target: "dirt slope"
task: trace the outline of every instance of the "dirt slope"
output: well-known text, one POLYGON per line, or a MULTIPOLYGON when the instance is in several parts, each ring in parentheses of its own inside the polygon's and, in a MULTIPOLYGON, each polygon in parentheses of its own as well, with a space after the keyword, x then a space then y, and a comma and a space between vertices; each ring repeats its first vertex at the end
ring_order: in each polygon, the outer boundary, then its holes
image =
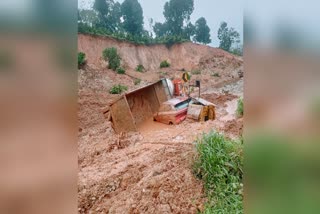
POLYGON ((239 60, 235 60, 236 57, 220 49, 214 48, 207 46, 195 44, 190 42, 186 43, 173 45, 172 47, 168 48, 164 45, 154 45, 148 46, 142 45, 138 45, 106 37, 78 34, 78 49, 85 53, 89 64, 103 65, 101 58, 103 49, 110 47, 116 47, 118 50, 123 62, 123 66, 126 68, 135 69, 137 65, 141 64, 148 70, 154 71, 158 69, 161 61, 168 60, 172 65, 172 69, 183 69, 189 70, 197 68, 202 65, 208 64, 213 61, 223 58, 225 65, 239 64, 239 60))
POLYGON ((233 109, 238 97, 242 95, 243 80, 237 76, 237 72, 242 69, 242 59, 234 56, 219 49, 188 43, 175 45, 168 50, 164 45, 140 46, 107 38, 79 35, 79 51, 86 52, 88 64, 84 69, 79 70, 78 111, 79 129, 78 152, 78 191, 79 213, 195 213, 202 210, 205 199, 201 181, 197 180, 192 172, 192 162, 195 154, 193 142, 201 133, 216 130, 223 132, 230 137, 238 137, 242 130, 242 119, 237 119, 233 112, 229 112, 228 109, 233 109), (124 84, 131 90, 164 77, 172 78, 180 76, 182 68, 188 69, 195 68, 200 70, 202 74, 194 74, 191 80, 200 79, 202 86, 202 97, 217 105, 217 120, 199 123, 191 120, 187 120, 176 126, 169 126, 154 122, 150 120, 136 133, 115 134, 109 121, 104 117, 103 110, 108 104, 119 95, 112 95, 108 93, 113 84, 124 84), (102 50, 107 47, 117 47, 127 69, 126 75, 120 75, 106 68, 106 64, 100 58, 102 50), (158 69, 160 62, 165 59, 174 62, 170 68, 164 69, 158 69), (141 63, 148 69, 144 74, 134 71, 136 65, 141 63), (134 78, 140 78, 142 82, 138 85, 134 84, 134 78), (219 72, 219 77, 212 76, 212 72, 219 72))

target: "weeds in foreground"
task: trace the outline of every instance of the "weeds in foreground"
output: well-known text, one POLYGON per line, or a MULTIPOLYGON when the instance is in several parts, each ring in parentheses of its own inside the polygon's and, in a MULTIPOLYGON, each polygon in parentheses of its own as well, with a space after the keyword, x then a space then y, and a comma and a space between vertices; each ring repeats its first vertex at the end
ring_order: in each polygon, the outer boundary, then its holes
POLYGON ((243 165, 243 141, 234 141, 228 140, 221 134, 214 132, 212 132, 204 135, 199 139, 197 141, 197 149, 198 155, 194 164, 194 172, 196 176, 204 181, 204 185, 208 199, 203 213, 243 213, 243 185, 242 183, 243 173, 242 169, 243 165))

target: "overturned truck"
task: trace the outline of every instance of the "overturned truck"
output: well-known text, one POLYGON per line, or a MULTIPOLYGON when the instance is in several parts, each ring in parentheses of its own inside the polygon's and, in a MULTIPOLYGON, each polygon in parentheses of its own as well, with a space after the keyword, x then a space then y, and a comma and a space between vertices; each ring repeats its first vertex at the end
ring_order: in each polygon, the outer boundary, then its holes
POLYGON ((160 104, 172 98, 170 87, 170 83, 167 79, 162 79, 157 82, 153 83, 130 92, 123 95, 114 101, 110 105, 110 111, 113 128, 116 133, 133 131, 137 131, 137 127, 148 119, 152 118, 154 113, 158 111, 160 104))

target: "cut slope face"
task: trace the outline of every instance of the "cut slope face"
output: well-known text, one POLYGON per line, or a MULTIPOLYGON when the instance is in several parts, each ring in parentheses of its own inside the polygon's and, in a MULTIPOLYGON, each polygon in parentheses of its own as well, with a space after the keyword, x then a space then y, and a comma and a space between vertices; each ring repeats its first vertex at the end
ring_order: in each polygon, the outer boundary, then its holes
POLYGON ((233 55, 220 49, 202 45, 195 44, 191 42, 188 42, 174 45, 169 48, 164 45, 152 45, 148 46, 144 45, 138 45, 123 41, 119 41, 115 39, 107 37, 79 34, 78 35, 78 50, 85 53, 88 64, 101 65, 102 59, 102 51, 106 48, 113 47, 117 48, 123 63, 123 67, 131 69, 135 69, 137 65, 141 64, 148 70, 158 70, 160 64, 163 60, 167 60, 172 65, 172 69, 182 69, 191 70, 197 68, 202 65, 213 63, 218 64, 217 60, 211 60, 222 58, 225 64, 237 66, 240 65, 239 59, 233 55))

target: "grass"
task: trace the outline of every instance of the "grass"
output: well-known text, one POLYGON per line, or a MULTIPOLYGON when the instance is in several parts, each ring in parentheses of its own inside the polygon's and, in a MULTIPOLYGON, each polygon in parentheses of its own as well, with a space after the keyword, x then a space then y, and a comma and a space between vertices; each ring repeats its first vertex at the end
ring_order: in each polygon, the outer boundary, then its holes
POLYGON ((125 72, 125 69, 124 69, 120 67, 121 68, 117 68, 117 73, 120 74, 125 74, 126 70, 125 72))
POLYGON ((201 70, 197 69, 198 70, 192 70, 191 73, 193 75, 200 75, 201 74, 201 70))
POLYGON ((238 100, 237 107, 237 111, 236 109, 237 115, 238 117, 242 117, 244 113, 244 111, 243 107, 244 109, 243 98, 241 98, 238 100))
POLYGON ((123 92, 128 90, 128 87, 123 85, 117 84, 119 85, 115 85, 110 89, 109 93, 112 94, 121 94, 123 92))
POLYGON ((139 72, 143 73, 141 72, 145 71, 145 69, 143 65, 141 64, 139 64, 136 68, 137 73, 138 72, 139 72))
POLYGON ((205 206, 203 213, 243 213, 243 183, 242 185, 243 171, 242 169, 243 165, 243 141, 233 141, 226 139, 223 135, 216 132, 211 132, 207 134, 204 134, 201 138, 197 140, 197 156, 194 165, 194 172, 198 178, 203 179, 206 193, 208 200, 205 206))

